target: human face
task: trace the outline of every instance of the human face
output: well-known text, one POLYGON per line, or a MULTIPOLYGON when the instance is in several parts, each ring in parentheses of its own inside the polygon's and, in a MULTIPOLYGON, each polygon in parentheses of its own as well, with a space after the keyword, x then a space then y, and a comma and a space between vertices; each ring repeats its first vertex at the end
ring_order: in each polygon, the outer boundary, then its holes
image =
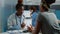
POLYGON ((33 6, 33 11, 35 12, 36 11, 36 7, 33 6))
POLYGON ((23 6, 21 9, 20 7, 17 11, 17 14, 20 15, 22 15, 24 8, 23 6))

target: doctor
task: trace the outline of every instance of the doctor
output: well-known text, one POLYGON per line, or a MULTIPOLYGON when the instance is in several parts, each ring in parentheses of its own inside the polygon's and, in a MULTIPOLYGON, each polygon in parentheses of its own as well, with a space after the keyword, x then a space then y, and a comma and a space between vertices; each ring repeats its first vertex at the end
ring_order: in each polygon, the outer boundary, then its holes
POLYGON ((16 13, 13 13, 13 14, 9 16, 7 24, 8 25, 8 29, 11 30, 18 30, 25 27, 24 19, 23 14, 24 8, 22 4, 17 4, 16 7, 16 13))

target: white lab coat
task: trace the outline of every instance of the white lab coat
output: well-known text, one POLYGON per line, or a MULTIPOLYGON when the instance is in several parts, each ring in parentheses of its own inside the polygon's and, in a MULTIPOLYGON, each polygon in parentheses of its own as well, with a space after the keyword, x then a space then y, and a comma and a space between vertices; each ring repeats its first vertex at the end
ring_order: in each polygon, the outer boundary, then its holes
MULTIPOLYGON (((15 13, 13 13, 13 14, 9 16, 7 23, 8 29, 12 28, 15 29, 13 28, 17 29, 21 29, 21 26, 18 27, 16 21, 15 13), (14 26, 15 27, 12 26, 13 24, 14 26)), ((26 25, 24 29, 27 29, 27 26, 30 26, 32 23, 31 24, 32 20, 30 20, 29 19, 30 23, 28 23, 28 20, 26 20, 24 16, 24 15, 22 15, 21 22, 21 24, 24 22, 26 25), (27 23, 25 23, 25 22, 26 22, 27 23)), ((18 23, 19 21, 19 19, 17 18, 18 23)), ((25 16, 26 16, 27 15, 25 15, 25 16)))

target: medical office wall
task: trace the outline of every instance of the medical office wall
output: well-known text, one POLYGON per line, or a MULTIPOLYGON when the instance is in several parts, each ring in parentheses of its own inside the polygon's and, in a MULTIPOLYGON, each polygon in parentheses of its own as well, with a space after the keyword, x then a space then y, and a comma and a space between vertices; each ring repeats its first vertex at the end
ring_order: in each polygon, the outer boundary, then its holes
POLYGON ((0 0, 0 31, 2 32, 6 32, 7 30, 7 20, 10 15, 15 12, 15 6, 17 2, 17 0, 0 0), (2 24, 2 25, 1 26, 1 24, 2 24))

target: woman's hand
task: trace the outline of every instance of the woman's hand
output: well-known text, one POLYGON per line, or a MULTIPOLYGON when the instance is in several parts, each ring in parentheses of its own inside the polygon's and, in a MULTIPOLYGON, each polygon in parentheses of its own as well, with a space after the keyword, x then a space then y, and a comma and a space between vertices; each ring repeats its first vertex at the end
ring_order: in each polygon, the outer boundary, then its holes
POLYGON ((31 24, 30 26, 26 26, 28 27, 28 31, 31 32, 33 31, 33 28, 31 24))
POLYGON ((21 27, 24 28, 26 24, 24 22, 23 24, 22 22, 21 27))

